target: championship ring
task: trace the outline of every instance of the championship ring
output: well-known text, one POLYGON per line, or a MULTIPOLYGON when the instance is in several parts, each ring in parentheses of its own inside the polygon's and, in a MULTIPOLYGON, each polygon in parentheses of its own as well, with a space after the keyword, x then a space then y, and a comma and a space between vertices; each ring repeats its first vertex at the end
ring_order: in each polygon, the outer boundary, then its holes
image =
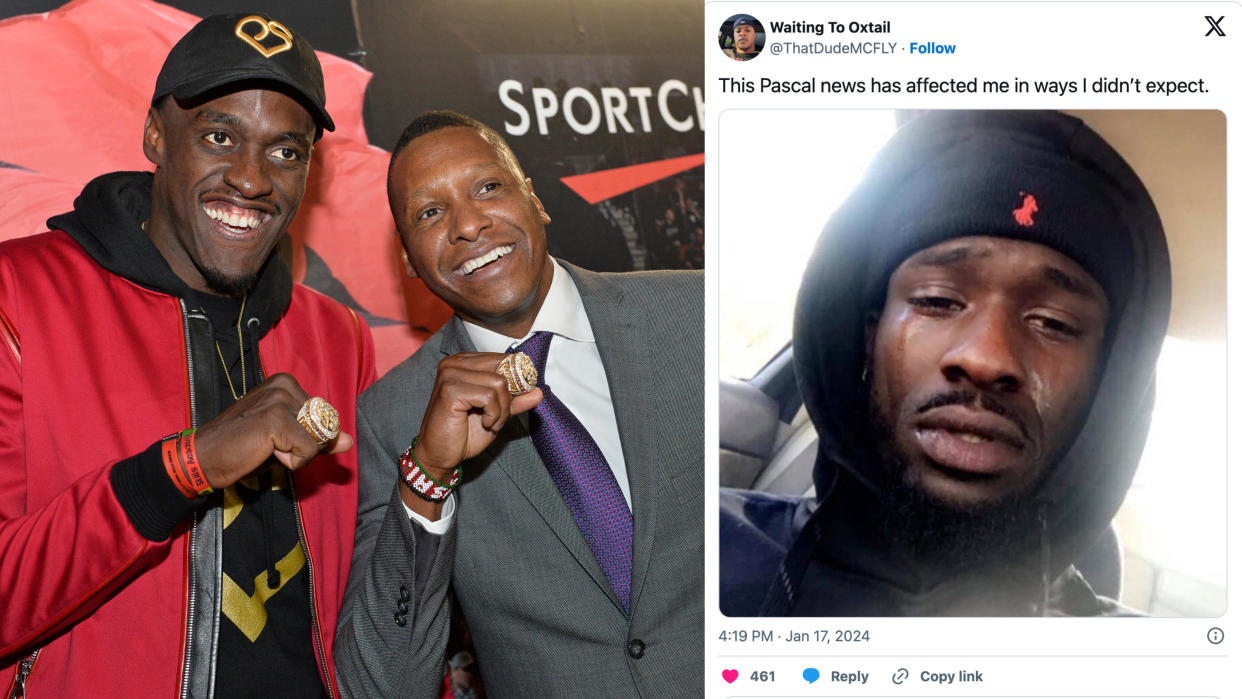
POLYGON ((321 445, 335 438, 339 434, 340 421, 338 412, 325 399, 316 396, 308 399, 299 410, 297 420, 316 440, 321 445))
POLYGON ((524 394, 535 388, 538 381, 538 373, 534 364, 528 355, 523 352, 517 352, 506 356, 497 367, 496 372, 506 380, 509 393, 515 396, 524 394))

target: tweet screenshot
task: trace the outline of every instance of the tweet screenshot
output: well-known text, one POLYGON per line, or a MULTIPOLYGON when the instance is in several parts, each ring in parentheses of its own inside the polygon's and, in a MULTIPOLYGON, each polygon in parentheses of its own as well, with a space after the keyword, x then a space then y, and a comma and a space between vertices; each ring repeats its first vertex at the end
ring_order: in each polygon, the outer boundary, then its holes
POLYGON ((1229 587, 1238 577, 1237 462, 1238 344, 1227 344, 1227 327, 1237 319, 1237 218, 1226 215, 1242 198, 1236 166, 1242 105, 1242 4, 1212 2, 707 2, 705 29, 708 238, 707 386, 708 476, 706 561, 706 694, 721 697, 1238 697, 1242 689, 1229 587))

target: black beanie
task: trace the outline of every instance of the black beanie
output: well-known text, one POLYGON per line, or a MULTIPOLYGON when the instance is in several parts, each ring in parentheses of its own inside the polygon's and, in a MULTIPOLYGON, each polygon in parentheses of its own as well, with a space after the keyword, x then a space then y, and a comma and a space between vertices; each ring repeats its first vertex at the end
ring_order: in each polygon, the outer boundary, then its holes
POLYGON ((869 187, 864 201, 853 202, 874 211, 864 298, 872 310, 883 305, 890 273, 913 253, 953 238, 969 236, 994 236, 1040 243, 1058 251, 1079 263, 1103 288, 1113 309, 1124 307, 1133 267, 1130 234, 1118 203, 1124 200, 1112 177, 1075 152, 1084 130, 1092 134, 1091 144, 1101 141, 1078 120, 1061 114, 1042 112, 954 112, 925 114, 900 131, 893 141, 908 140, 904 148, 888 148, 888 162, 876 162, 871 174, 883 181, 883 186, 869 187))

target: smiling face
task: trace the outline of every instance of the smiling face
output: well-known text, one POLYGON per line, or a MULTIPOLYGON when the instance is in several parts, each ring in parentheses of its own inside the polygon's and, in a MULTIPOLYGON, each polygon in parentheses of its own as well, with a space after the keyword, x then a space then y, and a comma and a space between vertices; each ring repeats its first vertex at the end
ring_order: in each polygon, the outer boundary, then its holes
POLYGON ((419 136, 400 151, 390 173, 390 203, 407 258, 407 273, 423 280, 429 289, 468 321, 514 338, 527 333, 552 283, 552 261, 547 252, 545 227, 551 220, 513 162, 471 127, 449 126, 419 136))
POLYGON ((178 277, 197 290, 239 297, 253 286, 261 267, 295 216, 305 189, 316 126, 307 110, 290 97, 275 91, 255 89, 236 92, 192 106, 183 106, 170 97, 149 112, 144 135, 144 152, 156 167, 151 214, 146 231, 178 277))
POLYGON ((737 51, 743 53, 749 53, 754 50, 755 34, 755 29, 749 25, 740 25, 734 29, 734 45, 737 51))
POLYGON ((890 436, 884 448, 905 470, 901 477, 936 502, 965 507, 996 502, 1027 490, 1074 439, 1091 401, 1108 314, 1108 302, 1099 284, 1073 260, 1041 244, 990 237, 965 237, 929 247, 907 258, 891 275, 885 307, 872 331, 870 350, 873 411, 890 436))

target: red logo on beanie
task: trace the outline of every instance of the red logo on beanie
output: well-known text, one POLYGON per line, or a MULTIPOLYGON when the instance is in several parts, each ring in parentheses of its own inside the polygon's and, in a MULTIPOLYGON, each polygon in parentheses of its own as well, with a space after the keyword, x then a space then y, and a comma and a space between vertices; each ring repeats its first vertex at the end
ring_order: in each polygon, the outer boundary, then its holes
POLYGON ((1023 192, 1019 192, 1019 196, 1023 196, 1022 204, 1020 208, 1013 210, 1013 216, 1018 224, 1025 227, 1029 227, 1034 225, 1033 214, 1039 210, 1036 200, 1034 196, 1023 192))

